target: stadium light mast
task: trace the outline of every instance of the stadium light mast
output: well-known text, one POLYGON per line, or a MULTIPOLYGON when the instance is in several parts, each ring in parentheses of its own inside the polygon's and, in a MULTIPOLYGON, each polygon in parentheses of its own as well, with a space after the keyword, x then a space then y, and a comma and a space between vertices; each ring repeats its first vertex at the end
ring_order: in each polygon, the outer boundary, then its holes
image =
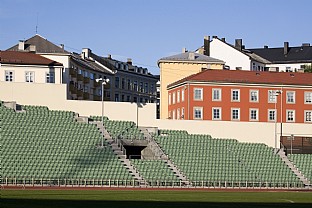
MULTIPOLYGON (((102 100, 101 104, 102 102, 101 109, 102 107, 101 113, 101 117, 103 128, 104 126, 104 85, 106 85, 109 81, 109 79, 105 79, 99 78, 95 80, 97 81, 95 82, 101 82, 101 92, 102 100)), ((104 146, 104 138, 102 135, 101 144, 102 149, 104 146)))
MULTIPOLYGON (((280 90, 276 90, 274 91, 275 101, 275 116, 274 114, 275 120, 275 150, 277 153, 277 100, 279 99, 277 99, 280 94, 282 94, 282 91, 280 90)), ((282 112, 280 112, 281 114, 282 116, 282 112)), ((282 99, 281 102, 282 104, 282 99)))

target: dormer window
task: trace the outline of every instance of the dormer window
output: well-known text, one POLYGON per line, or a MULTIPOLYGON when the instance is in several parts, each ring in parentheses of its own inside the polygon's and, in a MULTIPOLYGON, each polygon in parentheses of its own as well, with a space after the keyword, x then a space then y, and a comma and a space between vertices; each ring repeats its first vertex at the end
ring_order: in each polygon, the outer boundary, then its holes
POLYGON ((115 66, 118 70, 119 68, 119 63, 117 62, 116 61, 115 66))
POLYGON ((128 70, 128 65, 125 65, 125 70, 128 70))

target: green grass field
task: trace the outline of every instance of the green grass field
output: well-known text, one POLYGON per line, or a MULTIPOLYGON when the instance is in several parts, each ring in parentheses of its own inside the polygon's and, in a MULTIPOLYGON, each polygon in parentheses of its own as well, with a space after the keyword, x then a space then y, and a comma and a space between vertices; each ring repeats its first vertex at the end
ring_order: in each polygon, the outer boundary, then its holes
POLYGON ((209 190, 205 191, 161 191, 139 190, 132 191, 130 190, 109 190, 86 190, 82 191, 78 190, 1 190, 1 208, 26 207, 39 208, 65 208, 74 207, 76 208, 85 207, 89 208, 94 207, 119 207, 136 208, 145 207, 149 208, 160 207, 181 207, 179 208, 190 207, 196 208, 203 207, 276 207, 312 207, 312 192, 214 192, 209 190))

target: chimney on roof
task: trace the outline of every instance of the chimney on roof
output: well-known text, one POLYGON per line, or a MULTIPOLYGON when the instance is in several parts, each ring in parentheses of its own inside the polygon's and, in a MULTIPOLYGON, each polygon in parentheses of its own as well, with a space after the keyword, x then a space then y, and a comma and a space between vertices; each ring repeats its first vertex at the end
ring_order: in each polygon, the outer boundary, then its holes
POLYGON ((243 44, 242 43, 242 39, 235 39, 235 48, 239 50, 240 51, 242 51, 243 44))
POLYGON ((225 38, 221 38, 222 43, 223 42, 226 42, 226 39, 225 38))
POLYGON ((284 55, 287 55, 289 48, 289 42, 284 42, 284 55))
POLYGON ((195 53, 194 52, 190 52, 188 58, 190 60, 195 60, 195 53))
POLYGON ((209 56, 210 56, 210 36, 205 36, 204 39, 204 55, 209 56))
POLYGON ((131 58, 127 58, 127 64, 132 65, 132 59, 131 58))
POLYGON ((91 49, 87 48, 83 48, 82 51, 83 54, 84 52, 84 57, 87 58, 89 58, 91 55, 91 49))
POLYGON ((109 59, 113 59, 112 58, 111 54, 108 54, 107 58, 109 59))
POLYGON ((182 53, 186 53, 187 51, 187 49, 186 48, 182 48, 182 53))
POLYGON ((36 52, 36 45, 30 45, 29 47, 29 51, 32 52, 36 52))
POLYGON ((24 40, 20 40, 18 46, 18 50, 20 51, 24 51, 25 49, 25 41, 24 40))
POLYGON ((310 43, 302 43, 302 47, 310 47, 310 43))
POLYGON ((60 46, 64 51, 64 44, 60 44, 60 46))

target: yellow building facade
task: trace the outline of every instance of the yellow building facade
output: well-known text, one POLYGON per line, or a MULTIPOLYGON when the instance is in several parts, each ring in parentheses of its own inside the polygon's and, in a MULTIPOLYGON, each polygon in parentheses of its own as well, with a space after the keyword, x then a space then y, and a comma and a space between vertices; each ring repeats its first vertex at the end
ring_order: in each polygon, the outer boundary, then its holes
POLYGON ((160 68, 160 119, 166 119, 169 117, 168 110, 168 95, 167 86, 172 83, 179 80, 196 73, 209 69, 223 69, 225 62, 208 56, 193 52, 183 52, 183 53, 167 57, 162 58, 158 61, 158 65, 160 68))

